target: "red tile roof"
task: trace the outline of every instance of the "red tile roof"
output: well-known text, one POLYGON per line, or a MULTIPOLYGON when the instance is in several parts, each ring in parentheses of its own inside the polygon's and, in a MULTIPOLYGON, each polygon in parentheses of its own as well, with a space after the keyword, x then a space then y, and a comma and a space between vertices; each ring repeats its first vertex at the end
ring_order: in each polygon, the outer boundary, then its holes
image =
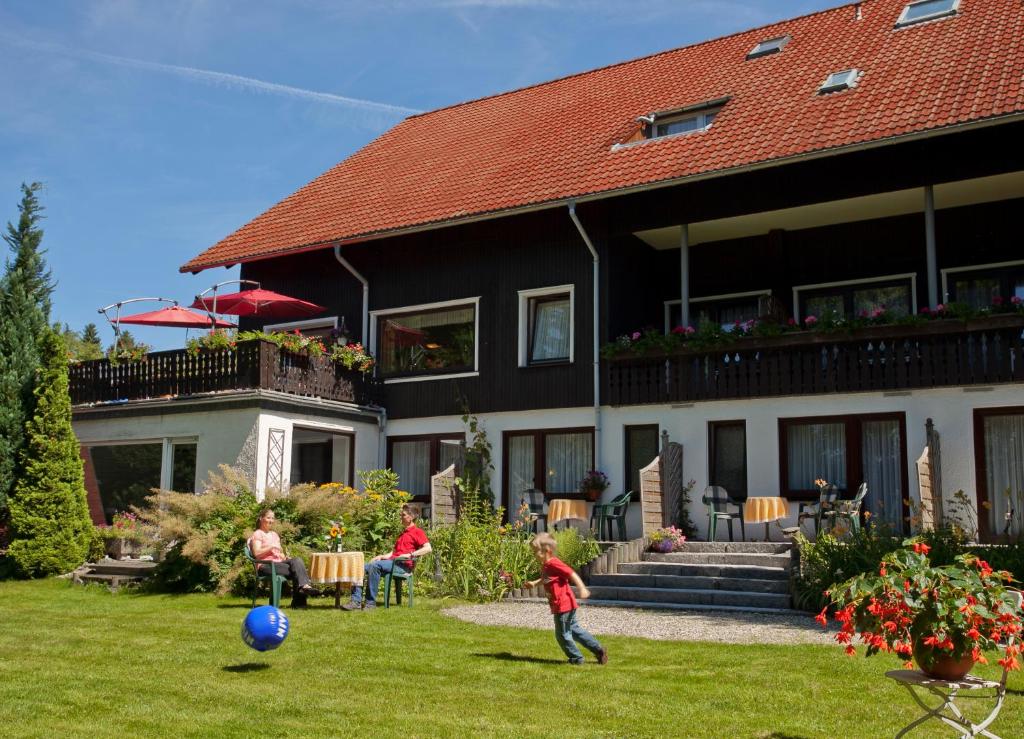
POLYGON ((1024 112, 1024 5, 1018 0, 961 0, 958 15, 895 29, 906 0, 866 0, 858 5, 848 5, 737 34, 411 117, 181 267, 192 271, 493 213, 690 177, 1024 112), (636 116, 729 96, 729 100, 708 131, 614 148, 637 131, 636 116), (857 88, 827 95, 816 94, 828 74, 850 68, 862 70, 857 88), (782 52, 748 61, 745 57, 757 42, 785 34, 793 37, 782 52))

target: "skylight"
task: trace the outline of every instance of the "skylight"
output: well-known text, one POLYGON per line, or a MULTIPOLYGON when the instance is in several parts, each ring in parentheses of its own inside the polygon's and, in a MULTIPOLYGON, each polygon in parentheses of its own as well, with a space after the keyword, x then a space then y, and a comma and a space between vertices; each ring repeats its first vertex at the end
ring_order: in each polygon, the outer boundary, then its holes
POLYGON ((835 92, 855 87, 860 72, 856 69, 849 69, 843 71, 830 74, 826 79, 819 89, 820 94, 835 92))
POLYGON ((780 52, 784 46, 788 43, 791 37, 787 35, 770 39, 759 42, 747 55, 748 60, 780 52))
POLYGON ((960 0, 920 0, 910 3, 904 8, 896 24, 899 27, 956 14, 960 0))

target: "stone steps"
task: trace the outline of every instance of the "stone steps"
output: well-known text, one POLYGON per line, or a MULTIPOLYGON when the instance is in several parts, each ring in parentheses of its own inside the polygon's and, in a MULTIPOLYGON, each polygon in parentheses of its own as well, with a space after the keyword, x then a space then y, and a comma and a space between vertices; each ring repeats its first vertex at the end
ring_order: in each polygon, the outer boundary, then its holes
POLYGON ((788 580, 789 574, 788 569, 781 567, 770 567, 729 564, 699 564, 644 561, 645 562, 626 562, 618 565, 618 574, 693 577, 745 578, 767 580, 788 580))
POLYGON ((785 579, 758 579, 743 577, 697 576, 686 576, 643 574, 619 574, 593 575, 588 585, 592 591, 599 587, 640 589, 699 590, 724 590, 748 593, 762 593, 789 594, 789 582, 785 579))

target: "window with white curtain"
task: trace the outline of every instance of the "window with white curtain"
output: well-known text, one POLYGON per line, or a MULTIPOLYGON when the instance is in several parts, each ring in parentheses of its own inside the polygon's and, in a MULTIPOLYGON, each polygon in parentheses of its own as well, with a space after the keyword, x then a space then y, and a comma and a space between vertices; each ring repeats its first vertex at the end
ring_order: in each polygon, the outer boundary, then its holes
POLYGON ((1001 413, 984 413, 982 426, 984 454, 984 489, 988 504, 988 528, 990 533, 997 536, 1006 535, 1014 537, 1024 533, 1022 522, 1024 518, 1024 407, 1019 412, 1001 413))
POLYGON ((388 437, 387 444, 388 467, 399 475, 399 488, 408 492, 416 498, 427 500, 431 492, 430 478, 455 463, 457 474, 461 474, 461 468, 464 451, 464 436, 460 434, 446 434, 409 437, 388 437))
POLYGON ((504 437, 506 477, 505 490, 505 501, 510 510, 518 507, 525 491, 532 489, 540 490, 549 496, 572 497, 579 494, 579 484, 585 474, 594 468, 593 429, 563 429, 505 432, 504 437))
POLYGON ((519 291, 519 363, 521 367, 573 362, 574 322, 574 288, 571 284, 519 291))
POLYGON ((843 498, 852 498, 861 483, 867 483, 868 491, 861 510, 870 512, 876 521, 886 523, 897 533, 903 532, 906 509, 904 502, 908 495, 906 470, 905 417, 900 413, 795 419, 780 419, 780 462, 784 469, 782 495, 800 500, 816 499, 819 493, 813 481, 823 479, 839 488, 843 498))

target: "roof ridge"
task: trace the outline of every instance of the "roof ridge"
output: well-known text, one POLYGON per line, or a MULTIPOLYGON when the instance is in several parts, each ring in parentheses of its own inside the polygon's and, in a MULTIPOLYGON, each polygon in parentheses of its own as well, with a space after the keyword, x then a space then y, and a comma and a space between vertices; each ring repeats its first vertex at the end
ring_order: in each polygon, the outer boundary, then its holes
POLYGON ((742 30, 720 36, 665 50, 568 74, 551 79, 511 89, 461 101, 437 108, 410 115, 403 120, 422 118, 437 113, 494 99, 580 77, 682 51, 687 49, 696 48, 762 29, 786 23, 791 23, 815 16, 834 12, 847 7, 861 6, 874 2, 874 0, 848 0, 842 4, 742 30))

